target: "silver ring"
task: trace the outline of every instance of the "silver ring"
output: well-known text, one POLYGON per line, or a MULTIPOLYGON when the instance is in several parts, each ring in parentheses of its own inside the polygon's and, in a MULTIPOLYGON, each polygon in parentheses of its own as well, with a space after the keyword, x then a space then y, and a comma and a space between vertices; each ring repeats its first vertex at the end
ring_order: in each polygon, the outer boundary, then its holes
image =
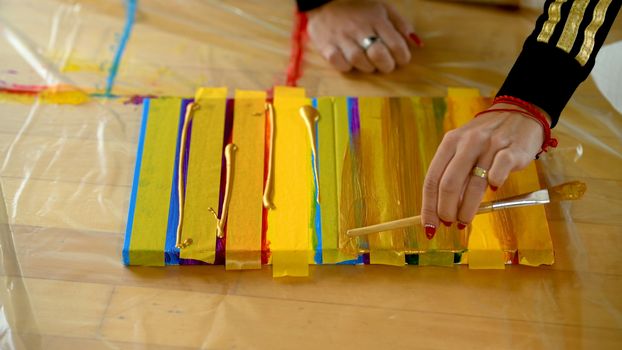
POLYGON ((361 43, 361 47, 366 51, 375 43, 381 40, 379 37, 375 36, 369 36, 365 38, 364 38, 361 43))

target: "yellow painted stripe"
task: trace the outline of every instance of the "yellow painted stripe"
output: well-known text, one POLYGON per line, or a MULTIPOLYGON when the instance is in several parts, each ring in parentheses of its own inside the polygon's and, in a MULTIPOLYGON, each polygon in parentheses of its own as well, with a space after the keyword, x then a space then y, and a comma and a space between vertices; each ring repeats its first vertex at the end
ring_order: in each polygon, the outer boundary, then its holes
POLYGON ((145 138, 136 201, 129 255, 131 265, 137 265, 160 266, 164 265, 164 251, 169 213, 173 174, 175 167, 175 151, 181 110, 181 99, 151 99, 145 138))
POLYGON ((554 31, 556 26, 559 22, 561 18, 561 6, 568 0, 555 0, 554 2, 550 3, 547 11, 548 13, 548 18, 543 24, 542 28, 536 40, 540 42, 548 43, 554 31))
MULTIPOLYGON (((469 264, 470 268, 503 269, 506 261, 510 259, 515 251, 519 250, 520 264, 535 266, 543 264, 552 264, 554 260, 552 243, 544 207, 540 206, 534 206, 477 215, 470 226, 470 235, 468 243, 468 255, 465 259, 469 264)), ((483 99, 474 97, 474 91, 459 89, 450 89, 448 97, 448 115, 446 119, 456 127, 468 122, 477 111, 483 110, 487 107, 483 99)), ((537 172, 533 162, 525 170, 511 173, 504 185, 496 192, 488 191, 483 200, 488 201, 507 197, 536 190, 540 188, 537 172)))
POLYGON ((48 104, 74 104, 72 105, 82 104, 90 101, 90 97, 88 93, 71 86, 65 85, 55 85, 47 88, 38 94, 36 95, 28 95, 19 93, 5 92, 0 92, 0 101, 5 101, 25 103, 32 103, 36 100, 48 104))
MULTIPOLYGON (((496 214, 498 215, 508 215, 508 220, 512 225, 509 234, 514 233, 515 238, 515 242, 510 241, 518 250, 520 264, 529 266, 550 265, 554 263, 554 253, 552 240, 544 206, 534 206, 530 207, 517 208, 496 214)), ((502 190, 507 192, 497 194, 500 198, 510 195, 509 192, 516 194, 529 192, 537 190, 542 187, 539 181, 535 162, 532 162, 528 167, 520 171, 512 173, 506 182, 498 192, 502 190)), ((507 239, 502 239, 503 242, 507 242, 507 239)))
MULTIPOLYGON (((413 164, 410 170, 412 180, 408 187, 413 188, 411 196, 417 207, 417 213, 412 215, 419 215, 421 208, 423 181, 428 168, 439 142, 439 134, 442 134, 442 130, 438 131, 437 122, 433 111, 425 106, 420 97, 412 97, 410 100, 412 111, 412 121, 414 124, 412 130, 405 130, 406 134, 412 132, 412 136, 408 142, 411 146, 413 154, 413 164)), ((432 242, 426 238, 422 226, 418 225, 407 229, 405 239, 405 249, 411 251, 420 251, 425 247, 429 246, 432 242)))
POLYGON ((574 0, 571 7, 570 12, 567 18, 561 35, 558 41, 556 46, 566 52, 570 52, 573 46, 575 41, 582 21, 584 16, 585 10, 589 3, 589 0, 574 0))
MULTIPOLYGON (((387 138, 386 133, 390 132, 383 123, 390 117, 386 98, 372 98, 360 97, 359 102, 359 111, 360 121, 362 170, 360 175, 362 179, 365 205, 364 225, 369 225, 399 219, 400 215, 393 204, 396 199, 395 187, 397 184, 388 173, 395 172, 396 164, 390 164, 386 154, 391 151, 387 146, 387 138)), ((401 266, 405 265, 404 246, 404 230, 394 230, 373 234, 368 237, 371 264, 381 264, 401 266)))
POLYGON ((216 230, 217 221, 208 208, 213 208, 217 213, 219 202, 223 143, 227 92, 227 88, 200 88, 195 97, 195 102, 199 107, 194 113, 191 138, 186 191, 186 198, 184 206, 182 234, 181 241, 192 238, 192 244, 180 250, 180 257, 186 259, 193 259, 213 263, 215 258, 216 230))
POLYGON ((592 19, 590 23, 586 28, 584 32, 584 40, 580 50, 575 59, 583 66, 587 63, 591 56, 594 48, 596 34, 604 22, 608 8, 612 0, 599 0, 599 1, 594 10, 592 19))
POLYGON ((356 256, 343 253, 339 248, 339 207, 341 192, 341 177, 346 150, 349 139, 347 102, 345 97, 324 97, 318 99, 317 104, 321 116, 318 125, 318 143, 320 179, 320 186, 322 190, 321 206, 322 226, 323 264, 332 264, 356 258, 356 256))
MULTIPOLYGON (((403 150, 405 162, 409 163, 405 170, 404 179, 408 179, 404 185, 406 189, 403 202, 405 207, 415 207, 414 213, 408 215, 419 215, 421 210, 423 184, 428 167, 443 136, 444 130, 441 121, 444 120, 436 116, 435 106, 430 98, 411 97, 402 103, 410 102, 410 108, 413 112, 407 112, 406 106, 402 107, 402 113, 412 113, 412 124, 406 123, 409 127, 404 133, 412 136, 404 141, 407 145, 403 150)), ((443 226, 437 228, 436 238, 432 241, 426 238, 422 226, 416 226, 406 230, 405 250, 414 251, 424 251, 428 253, 420 255, 419 265, 452 265, 455 246, 453 237, 456 232, 443 226)))
MULTIPOLYGON (((470 226, 470 233, 468 244, 469 267, 475 269, 489 269, 493 268, 500 269, 504 268, 505 261, 500 241, 497 236, 497 232, 498 228, 491 214, 477 215, 470 226)), ((445 119, 447 131, 465 124, 472 119, 476 113, 486 108, 481 98, 477 89, 471 89, 453 88, 448 90, 448 106, 447 115, 445 119)))
POLYGON ((304 89, 285 87, 275 87, 274 91, 275 119, 274 178, 274 202, 276 209, 269 211, 268 226, 268 238, 270 242, 274 277, 289 276, 307 276, 309 259, 312 230, 310 226, 310 210, 313 197, 311 165, 311 153, 305 124, 298 113, 298 109, 305 104, 310 104, 310 100, 305 97, 304 89))
POLYGON ((338 260, 338 207, 337 180, 336 163, 337 161, 335 145, 335 120, 333 103, 333 99, 329 97, 317 98, 317 108, 321 116, 318 123, 318 145, 321 197, 322 241, 322 253, 323 263, 328 264, 335 264, 338 260))
POLYGON ((86 92, 77 89, 70 86, 65 86, 61 85, 61 86, 50 87, 42 92, 40 96, 43 102, 47 103, 56 104, 81 104, 89 101, 90 97, 86 92))
MULTIPOLYGON (((342 195, 342 179, 344 175, 344 164, 346 160, 350 139, 348 102, 346 97, 334 97, 333 102, 333 111, 335 127, 335 161, 336 183, 337 201, 338 205, 336 209, 339 213, 343 204, 342 195)), ((337 234, 339 251, 336 258, 338 262, 355 259, 358 257, 358 254, 348 254, 342 247, 346 245, 346 241, 342 242, 341 241, 346 228, 341 226, 341 221, 338 216, 339 225, 337 234)))
MULTIPOLYGON (((405 131, 405 135, 414 135, 413 140, 405 139, 404 144, 411 144, 402 150, 406 162, 411 163, 405 168, 403 178, 408 180, 411 184, 405 185, 405 195, 402 201, 404 209, 409 211, 406 216, 419 215, 421 210, 422 191, 425 175, 437 148, 443 136, 445 130, 443 126, 445 119, 445 105, 428 98, 413 97, 408 99, 411 106, 405 105, 401 108, 401 114, 407 114, 409 109, 412 109, 414 126, 406 123, 412 131, 405 131), (408 198, 408 193, 413 193, 412 198, 408 198), (409 153, 409 149, 414 149, 413 154, 409 153)), ((460 233, 455 227, 449 228, 442 226, 438 227, 434 240, 428 240, 425 236, 422 225, 407 230, 405 249, 412 251, 422 251, 426 253, 419 255, 419 265, 449 266, 453 265, 454 251, 466 250, 466 242, 461 246, 460 233)), ((478 96, 477 90, 463 90, 464 92, 478 96)))
POLYGON ((235 90, 235 100, 232 142, 237 146, 236 158, 234 166, 233 180, 227 225, 226 254, 226 269, 261 269, 262 208, 264 160, 265 119, 265 107, 266 93, 261 91, 251 91, 235 90))

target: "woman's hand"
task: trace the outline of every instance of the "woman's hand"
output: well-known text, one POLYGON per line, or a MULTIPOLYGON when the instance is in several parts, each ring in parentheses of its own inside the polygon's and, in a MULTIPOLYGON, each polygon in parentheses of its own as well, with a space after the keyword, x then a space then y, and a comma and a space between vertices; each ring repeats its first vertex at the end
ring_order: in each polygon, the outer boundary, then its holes
MULTIPOLYGON (((432 161, 425 178, 423 191, 422 218, 427 238, 432 238, 440 221, 449 226, 454 222, 458 222, 458 228, 462 229, 471 222, 478 209, 488 184, 494 190, 505 182, 511 172, 525 168, 534 158, 541 148, 544 139, 543 128, 538 122, 517 112, 499 112, 495 111, 483 114, 461 127, 450 131, 445 135, 432 161), (474 166, 487 170, 487 179, 472 174, 474 166)), ((488 109, 511 109, 523 111, 519 107, 503 104, 495 104, 488 109)))
POLYGON ((376 1, 344 1, 336 0, 311 11, 307 12, 309 37, 321 54, 339 71, 346 72, 355 68, 361 71, 370 73, 376 70, 386 73, 393 71, 399 65, 406 65, 411 59, 411 54, 409 46, 409 38, 413 32, 412 28, 391 5, 376 1), (363 48, 365 39, 375 37, 380 39, 369 45, 367 49, 363 48))

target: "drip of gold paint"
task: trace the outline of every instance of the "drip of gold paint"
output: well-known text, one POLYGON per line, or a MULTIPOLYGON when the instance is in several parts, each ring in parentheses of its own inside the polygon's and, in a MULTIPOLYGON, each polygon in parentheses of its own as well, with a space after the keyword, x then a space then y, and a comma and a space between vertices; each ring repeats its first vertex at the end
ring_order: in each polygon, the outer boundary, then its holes
POLYGON ((226 224, 231 193, 232 184, 234 175, 235 153, 237 150, 237 146, 234 144, 228 144, 225 148, 224 152, 225 156, 226 168, 226 175, 225 192, 223 202, 223 207, 222 212, 220 218, 218 216, 216 211, 212 208, 207 209, 213 214, 217 221, 217 237, 222 238, 224 237, 224 229, 226 224))
POLYGON ((317 153, 316 144, 316 132, 315 125, 319 119, 320 116, 318 111, 313 107, 309 105, 305 105, 299 109, 299 113, 305 124, 307 128, 308 132, 309 139, 311 144, 311 148, 314 161, 313 166, 314 176, 316 180, 317 184, 317 190, 316 201, 319 205, 320 201, 320 193, 319 178, 317 153))
POLYGON ((179 216, 177 225, 176 238, 176 248, 184 248, 193 243, 191 239, 186 239, 182 244, 181 239, 181 235, 183 223, 183 210, 185 199, 185 190, 183 166, 185 161, 186 147, 186 142, 188 135, 188 128, 194 114, 192 113, 199 108, 199 104, 191 103, 187 105, 182 130, 178 165, 178 179, 177 188, 179 200, 178 203, 179 216))
POLYGON ((263 196, 263 204, 264 208, 269 209, 273 209, 275 208, 274 204, 272 200, 273 192, 273 169, 274 167, 273 162, 273 158, 275 139, 275 128, 274 107, 272 103, 266 103, 266 110, 268 115, 269 125, 270 127, 269 132, 270 136, 268 154, 267 173, 263 196))

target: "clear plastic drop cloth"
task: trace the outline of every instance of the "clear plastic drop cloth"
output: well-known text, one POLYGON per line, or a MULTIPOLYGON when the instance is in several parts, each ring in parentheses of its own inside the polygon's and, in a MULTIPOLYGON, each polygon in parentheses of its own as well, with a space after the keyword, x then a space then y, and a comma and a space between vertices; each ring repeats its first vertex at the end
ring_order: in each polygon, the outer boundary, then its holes
MULTIPOLYGON (((371 348, 618 348, 622 347, 622 117, 589 79, 579 88, 554 131, 561 145, 538 161, 543 182, 552 185, 572 180, 584 181, 589 188, 583 200, 547 206, 547 214, 556 253, 556 264, 544 267, 508 266, 504 271, 470 270, 466 267, 312 266, 309 279, 272 279, 269 266, 256 271, 226 272, 222 266, 124 267, 121 257, 142 108, 139 101, 146 96, 192 96, 198 87, 209 86, 262 90, 285 83, 295 2, 283 0, 191 1, 0 0, 0 290, 0 349, 73 349, 204 348, 208 349, 371 348)), ((396 0, 400 12, 413 23, 426 46, 413 52, 413 62, 391 74, 341 74, 333 69, 307 44, 300 83, 310 96, 445 96, 448 87, 477 87, 485 97, 496 93, 538 15, 536 11, 454 2, 396 0)), ((622 40, 622 27, 619 18, 609 35, 607 44, 622 40)))

